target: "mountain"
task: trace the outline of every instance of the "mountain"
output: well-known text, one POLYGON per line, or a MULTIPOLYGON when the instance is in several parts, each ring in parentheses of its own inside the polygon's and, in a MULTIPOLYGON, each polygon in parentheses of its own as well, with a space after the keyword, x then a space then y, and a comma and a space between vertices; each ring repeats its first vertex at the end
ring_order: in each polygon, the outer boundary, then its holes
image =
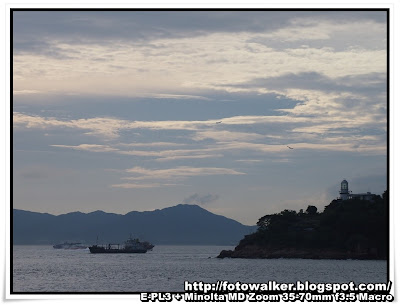
POLYGON ((131 235, 155 244, 196 245, 234 245, 246 235, 256 231, 256 226, 246 226, 234 220, 210 212, 196 205, 179 204, 175 206, 153 211, 138 212, 133 211, 123 215, 97 211, 89 213, 74 212, 57 216, 45 213, 40 213, 13 209, 13 244, 53 244, 68 241, 80 242, 90 244, 95 243, 97 238, 99 243, 121 243, 131 235))

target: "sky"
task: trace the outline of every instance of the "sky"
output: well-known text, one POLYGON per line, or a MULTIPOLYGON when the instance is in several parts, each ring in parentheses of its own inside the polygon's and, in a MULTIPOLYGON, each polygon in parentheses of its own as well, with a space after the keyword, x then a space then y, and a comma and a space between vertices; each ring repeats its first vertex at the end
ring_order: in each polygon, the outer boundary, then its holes
POLYGON ((346 178, 353 193, 369 192, 381 194, 387 189, 387 30, 386 11, 124 11, 14 11, 13 19, 13 208, 59 215, 74 211, 89 212, 97 210, 121 214, 133 211, 148 211, 180 204, 197 204, 211 212, 231 218, 248 225, 254 225, 261 216, 289 209, 298 211, 314 204, 320 212, 339 195, 340 182, 346 178))

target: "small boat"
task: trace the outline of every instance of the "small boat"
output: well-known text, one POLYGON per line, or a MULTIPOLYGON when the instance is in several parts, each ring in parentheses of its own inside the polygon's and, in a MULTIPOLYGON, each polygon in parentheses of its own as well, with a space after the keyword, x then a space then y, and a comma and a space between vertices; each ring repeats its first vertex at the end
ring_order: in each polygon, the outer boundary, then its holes
POLYGON ((72 250, 81 249, 85 249, 88 247, 79 243, 63 242, 65 243, 53 245, 53 248, 56 249, 65 249, 72 250))
POLYGON ((104 245, 100 246, 96 244, 90 247, 89 248, 89 249, 91 253, 146 253, 148 249, 149 250, 153 248, 155 246, 147 242, 140 242, 138 238, 134 239, 130 237, 123 245, 117 244, 109 244, 105 246, 104 245))

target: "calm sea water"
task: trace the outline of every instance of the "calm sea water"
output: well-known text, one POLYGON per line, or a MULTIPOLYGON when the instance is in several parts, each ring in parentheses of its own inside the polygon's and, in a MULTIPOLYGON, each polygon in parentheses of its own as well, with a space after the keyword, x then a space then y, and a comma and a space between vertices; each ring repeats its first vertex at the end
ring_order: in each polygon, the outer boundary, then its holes
POLYGON ((13 292, 122 292, 183 291, 185 281, 196 281, 215 282, 219 280, 250 282, 265 282, 269 280, 280 282, 310 281, 315 282, 346 282, 367 283, 386 282, 387 275, 386 268, 386 261, 328 260, 284 259, 219 259, 215 258, 222 249, 234 249, 228 246, 156 246, 153 250, 143 254, 92 254, 87 250, 56 250, 49 246, 13 246, 13 292))

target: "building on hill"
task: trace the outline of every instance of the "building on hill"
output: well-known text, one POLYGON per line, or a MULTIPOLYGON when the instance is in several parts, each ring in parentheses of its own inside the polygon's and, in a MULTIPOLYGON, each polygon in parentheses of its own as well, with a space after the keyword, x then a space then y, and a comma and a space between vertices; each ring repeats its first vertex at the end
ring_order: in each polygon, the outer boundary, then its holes
POLYGON ((340 199, 343 200, 348 200, 350 195, 348 187, 348 182, 344 179, 341 183, 341 188, 339 194, 340 192, 340 199))
POLYGON ((341 187, 339 192, 341 200, 358 199, 362 200, 373 201, 376 195, 369 192, 365 193, 354 194, 350 191, 348 186, 348 182, 344 179, 341 183, 341 187))

